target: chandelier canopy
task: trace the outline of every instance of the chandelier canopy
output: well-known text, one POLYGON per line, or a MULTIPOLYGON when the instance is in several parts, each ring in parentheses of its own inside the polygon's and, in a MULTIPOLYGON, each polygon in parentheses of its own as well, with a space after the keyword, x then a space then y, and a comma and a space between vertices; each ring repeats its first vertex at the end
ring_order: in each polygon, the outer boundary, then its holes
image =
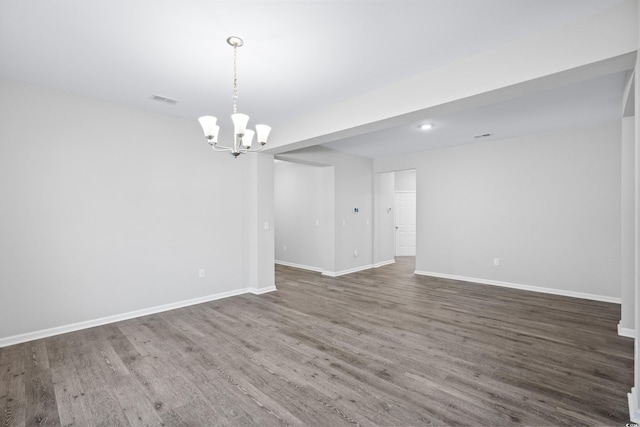
POLYGON ((202 127, 205 137, 207 141, 214 151, 219 151, 228 152, 233 156, 237 158, 240 154, 259 151, 267 143, 267 139, 271 128, 263 124, 259 124, 255 126, 255 132, 247 127, 249 116, 237 112, 237 49, 243 45, 243 40, 235 36, 227 37, 227 43, 233 47, 233 113, 231 117, 234 127, 233 146, 227 146, 218 144, 218 135, 220 128, 217 124, 217 118, 213 116, 203 116, 198 119, 202 127), (252 147, 252 141, 255 133, 259 145, 256 147, 252 147))

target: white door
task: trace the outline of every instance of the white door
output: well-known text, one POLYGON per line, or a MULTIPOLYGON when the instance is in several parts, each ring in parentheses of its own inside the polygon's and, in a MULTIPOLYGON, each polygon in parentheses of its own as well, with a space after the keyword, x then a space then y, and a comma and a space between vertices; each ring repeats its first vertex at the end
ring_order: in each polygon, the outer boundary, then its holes
POLYGON ((396 246, 395 256, 416 256, 416 192, 396 192, 395 197, 395 218, 396 236, 395 238, 396 246))

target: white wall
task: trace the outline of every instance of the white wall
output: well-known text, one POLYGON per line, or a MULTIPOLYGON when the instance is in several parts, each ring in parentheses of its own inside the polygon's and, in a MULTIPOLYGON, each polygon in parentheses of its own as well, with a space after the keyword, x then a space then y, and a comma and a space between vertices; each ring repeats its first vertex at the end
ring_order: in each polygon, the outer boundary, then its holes
POLYGON ((305 162, 318 165, 334 167, 334 181, 326 180, 324 186, 326 191, 334 193, 334 247, 335 253, 333 270, 326 270, 324 274, 343 274, 347 272, 370 267, 373 261, 373 183, 372 160, 357 156, 339 152, 318 146, 281 154, 278 158, 295 162, 305 162), (360 209, 357 214, 353 212, 354 207, 360 209), (333 191, 329 191, 327 187, 332 187, 333 191), (359 254, 356 258, 354 250, 359 254))
MULTIPOLYGON (((636 62, 634 70, 634 131, 634 176, 633 180, 634 196, 634 213, 633 217, 634 229, 633 255, 634 263, 634 271, 633 275, 634 285, 635 334, 634 345, 634 385, 629 396, 630 419, 636 423, 640 422, 640 332, 640 213, 640 56, 636 56, 636 62)), ((640 20, 640 1, 636 0, 636 18, 640 20)), ((640 45, 640 27, 636 26, 636 40, 640 45)))
POLYGON ((275 290, 274 247, 274 160, 273 155, 260 152, 242 157, 243 174, 242 182, 238 182, 235 191, 243 194, 242 225, 242 233, 236 233, 235 238, 242 237, 244 241, 243 256, 243 282, 245 287, 258 294, 275 290))
POLYGON ((376 172, 417 168, 418 251, 415 270, 428 273, 470 278, 542 288, 566 293, 615 300, 620 299, 620 154, 621 127, 619 122, 566 130, 426 152, 416 155, 376 159, 373 166, 376 172), (500 266, 494 266, 492 260, 500 258, 500 266))
POLYGON ((395 172, 395 186, 394 184, 395 191, 402 192, 412 191, 416 191, 416 170, 406 170, 404 171, 399 171, 395 172))
POLYGON ((232 184, 243 180, 246 160, 212 152, 206 145, 197 122, 132 109, 100 101, 2 79, 0 83, 0 294, 0 339, 97 319, 227 292, 235 292, 244 288, 242 258, 246 254, 242 238, 242 193, 235 191, 232 184), (198 278, 198 269, 205 269, 205 278, 198 278))
POLYGON ((333 211, 329 211, 323 197, 323 174, 325 168, 281 161, 276 161, 274 178, 275 239, 275 258, 277 262, 323 272, 326 267, 324 263, 324 252, 325 248, 323 240, 328 234, 333 233, 333 229, 328 228, 327 216, 333 216, 333 211))
POLYGON ((635 315, 634 276, 635 263, 634 258, 634 241, 635 231, 634 216, 635 212, 634 163, 635 155, 634 151, 635 117, 626 117, 622 119, 621 156, 621 317, 619 325, 619 332, 624 335, 633 335, 635 315))

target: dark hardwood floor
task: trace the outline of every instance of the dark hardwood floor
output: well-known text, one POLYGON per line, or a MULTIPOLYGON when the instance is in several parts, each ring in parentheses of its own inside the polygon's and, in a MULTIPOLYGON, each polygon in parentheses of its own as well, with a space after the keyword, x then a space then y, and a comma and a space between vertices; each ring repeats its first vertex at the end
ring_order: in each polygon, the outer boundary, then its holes
POLYGON ((396 264, 336 278, 277 265, 276 271, 277 292, 260 296, 244 295, 8 347, 0 349, 0 425, 105 425, 244 426, 306 425, 311 426, 372 425, 402 426, 437 425, 493 426, 502 425, 624 425, 628 422, 627 397, 633 378, 633 340, 616 336, 619 305, 413 275, 413 258, 399 258, 396 264))

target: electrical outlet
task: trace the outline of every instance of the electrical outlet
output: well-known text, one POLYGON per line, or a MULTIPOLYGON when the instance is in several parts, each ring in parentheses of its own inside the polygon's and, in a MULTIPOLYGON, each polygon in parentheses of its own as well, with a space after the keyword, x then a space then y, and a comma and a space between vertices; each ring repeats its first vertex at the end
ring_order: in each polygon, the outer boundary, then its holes
POLYGON ((198 277, 200 278, 204 278, 205 276, 205 270, 203 269, 199 269, 198 273, 198 277))
POLYGON ((354 250, 354 257, 357 258, 358 256, 358 252, 355 248, 354 250))
POLYGON ((493 260, 493 264, 494 266, 498 266, 500 265, 500 261, 499 258, 494 258, 493 260))

